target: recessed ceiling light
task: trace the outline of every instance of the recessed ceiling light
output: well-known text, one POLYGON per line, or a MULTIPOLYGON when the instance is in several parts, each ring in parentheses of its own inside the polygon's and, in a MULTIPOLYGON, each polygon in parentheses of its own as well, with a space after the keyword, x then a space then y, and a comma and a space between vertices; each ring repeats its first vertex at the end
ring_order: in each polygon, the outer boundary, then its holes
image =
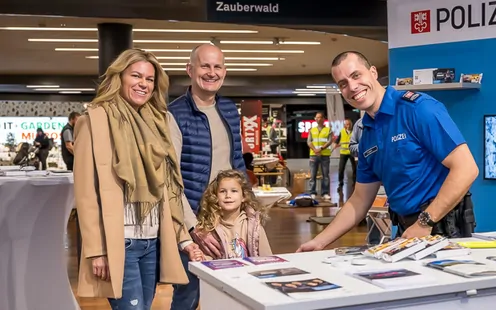
POLYGON ((58 93, 63 94, 79 94, 83 92, 79 91, 61 91, 58 93))
MULTIPOLYGON (((225 63, 226 66, 254 66, 258 67, 269 66, 273 66, 273 64, 263 63, 225 63)), ((185 66, 188 64, 186 63, 160 63, 160 65, 165 66, 185 66)))
MULTIPOLYGON (((227 71, 257 71, 257 69, 255 68, 226 68, 227 71)), ((178 67, 174 68, 163 68, 164 71, 182 71, 186 72, 186 70, 185 68, 181 68, 178 67)))
MULTIPOLYGON (((268 61, 276 61, 281 60, 281 61, 285 60, 285 58, 277 57, 225 57, 225 60, 247 60, 268 61)), ((155 58, 159 59, 178 60, 188 60, 191 58, 188 56, 158 56, 155 58)), ((85 58, 90 59, 97 59, 100 57, 98 56, 85 56, 85 58)))
MULTIPOLYGON (((302 50, 221 50, 225 53, 304 53, 304 51, 302 50)), ((187 53, 191 52, 191 49, 144 49, 145 51, 152 52, 182 52, 187 53)), ((98 51, 98 48, 55 48, 55 51, 98 51)))
POLYGON ((26 85, 27 88, 57 88, 60 86, 58 85, 26 85))
MULTIPOLYGON (((240 33, 238 34, 247 33, 258 33, 258 30, 232 29, 133 29, 133 32, 158 32, 181 33, 240 33)), ((0 27, 0 30, 6 30, 29 31, 82 31, 89 32, 98 31, 98 28, 82 28, 60 27, 0 27)))
POLYGON ((57 88, 53 89, 47 88, 38 88, 33 90, 38 91, 74 91, 95 91, 95 89, 93 88, 57 88))
POLYGON ((295 95, 300 96, 316 96, 316 94, 314 93, 298 93, 295 95))
POLYGON ((221 40, 220 43, 223 44, 266 44, 270 45, 274 43, 273 41, 246 41, 228 40, 221 40))
MULTIPOLYGON (((208 40, 133 40, 134 43, 154 43, 158 44, 160 43, 181 44, 203 44, 212 43, 208 40)), ((67 43, 98 43, 98 39, 49 39, 33 38, 29 38, 28 41, 33 42, 47 42, 52 43, 50 42, 67 43)))
POLYGON ((282 41, 278 43, 284 45, 320 45, 321 43, 322 42, 314 41, 282 41))

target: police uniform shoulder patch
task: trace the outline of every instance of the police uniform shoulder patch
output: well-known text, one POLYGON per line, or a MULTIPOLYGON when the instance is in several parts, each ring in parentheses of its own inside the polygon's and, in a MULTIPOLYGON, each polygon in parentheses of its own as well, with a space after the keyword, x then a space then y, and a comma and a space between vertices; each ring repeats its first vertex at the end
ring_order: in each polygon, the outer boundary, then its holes
POLYGON ((421 95, 422 94, 410 91, 406 91, 402 96, 403 99, 411 102, 415 102, 421 95))

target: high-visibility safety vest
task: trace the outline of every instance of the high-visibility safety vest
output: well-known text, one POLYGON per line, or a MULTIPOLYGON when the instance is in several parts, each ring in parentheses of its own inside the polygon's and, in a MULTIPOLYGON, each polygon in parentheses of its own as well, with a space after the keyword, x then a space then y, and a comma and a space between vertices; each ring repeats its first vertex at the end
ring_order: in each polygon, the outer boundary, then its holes
POLYGON ((350 155, 349 145, 352 133, 353 132, 348 133, 345 128, 343 128, 340 133, 340 154, 346 155, 350 155))
MULTIPOLYGON (((324 127, 319 131, 318 127, 314 127, 310 130, 310 134, 312 138, 312 143, 316 148, 324 146, 329 140, 331 138, 330 136, 331 132, 329 127, 324 127)), ((332 151, 328 148, 321 150, 320 155, 325 156, 330 156, 332 151)), ((310 150, 310 156, 316 156, 315 152, 311 149, 310 150)))

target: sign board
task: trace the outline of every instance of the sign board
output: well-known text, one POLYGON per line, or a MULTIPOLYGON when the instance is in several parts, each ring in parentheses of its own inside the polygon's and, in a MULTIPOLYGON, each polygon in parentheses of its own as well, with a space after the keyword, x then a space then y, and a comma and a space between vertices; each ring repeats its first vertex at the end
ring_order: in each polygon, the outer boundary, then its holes
POLYGON ((67 117, 0 117, 0 144, 8 143, 8 138, 9 136, 14 138, 14 145, 23 142, 33 143, 36 136, 36 132, 37 128, 42 128, 49 138, 53 138, 54 142, 60 145, 61 141, 60 133, 68 121, 67 117))
POLYGON ((387 26, 387 14, 386 1, 376 0, 352 0, 344 1, 315 0, 303 1, 275 0, 227 0, 221 1, 207 0, 207 20, 215 22, 226 22, 256 24, 286 24, 293 25, 297 24, 310 25, 361 26, 387 26))
MULTIPOLYGON (((259 153, 261 150, 261 129, 262 107, 262 102, 258 100, 254 101, 244 101, 241 105, 241 119, 242 133, 243 145, 249 147, 251 153, 259 153)), ((242 150, 245 152, 247 150, 242 150)))
POLYGON ((395 48, 476 40, 496 38, 496 1, 477 0, 388 0, 388 41, 390 49, 395 48))

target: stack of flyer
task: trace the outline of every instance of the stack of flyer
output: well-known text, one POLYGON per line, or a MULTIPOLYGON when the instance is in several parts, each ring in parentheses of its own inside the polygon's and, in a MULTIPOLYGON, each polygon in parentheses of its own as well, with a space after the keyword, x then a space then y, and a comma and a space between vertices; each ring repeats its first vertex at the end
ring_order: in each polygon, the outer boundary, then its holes
POLYGON ((418 238, 411 238, 407 239, 403 238, 399 238, 386 243, 375 246, 365 250, 363 253, 365 256, 372 257, 393 263, 401 260, 407 258, 418 260, 428 257, 443 258, 448 257, 468 255, 471 253, 471 250, 456 243, 450 242, 447 238, 437 235, 418 238))

